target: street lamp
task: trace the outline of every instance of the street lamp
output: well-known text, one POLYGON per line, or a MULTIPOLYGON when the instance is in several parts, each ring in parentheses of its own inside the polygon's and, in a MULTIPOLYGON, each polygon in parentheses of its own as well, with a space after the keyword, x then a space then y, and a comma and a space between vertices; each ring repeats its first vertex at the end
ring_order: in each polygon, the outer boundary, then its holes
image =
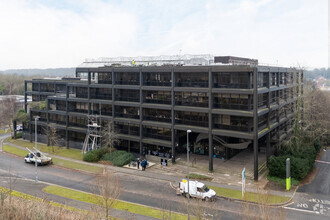
POLYGON ((187 173, 188 183, 187 181, 188 194, 187 198, 188 200, 188 220, 190 219, 189 208, 189 196, 190 198, 189 189, 189 182, 190 178, 189 173, 189 148, 190 150, 189 145, 189 133, 193 132, 191 130, 187 130, 187 173))
MULTIPOLYGON (((37 152, 37 120, 41 117, 37 116, 35 118, 35 149, 37 152)), ((38 178, 37 163, 37 158, 36 156, 35 163, 35 172, 36 176, 35 181, 36 185, 38 182, 38 178)))

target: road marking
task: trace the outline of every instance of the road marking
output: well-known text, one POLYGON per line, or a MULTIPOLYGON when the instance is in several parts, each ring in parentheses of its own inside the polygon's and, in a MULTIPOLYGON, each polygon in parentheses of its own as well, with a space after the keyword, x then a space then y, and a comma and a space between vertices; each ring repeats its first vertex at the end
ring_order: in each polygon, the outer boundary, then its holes
POLYGON ((330 164, 330 162, 325 161, 315 160, 315 162, 323 163, 328 164, 330 164))
POLYGON ((315 214, 317 213, 314 211, 302 209, 300 209, 289 207, 283 207, 286 209, 297 211, 305 212, 315 214))
POLYGON ((171 181, 170 184, 170 185, 172 189, 176 190, 176 189, 173 185, 171 181))

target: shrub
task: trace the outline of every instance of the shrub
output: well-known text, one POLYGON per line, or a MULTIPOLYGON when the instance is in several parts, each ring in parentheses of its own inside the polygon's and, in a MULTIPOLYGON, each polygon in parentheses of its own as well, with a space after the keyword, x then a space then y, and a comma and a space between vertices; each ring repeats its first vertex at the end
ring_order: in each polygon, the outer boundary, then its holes
POLYGON ((113 165, 118 166, 123 166, 134 160, 135 160, 135 158, 132 154, 125 151, 120 151, 118 150, 111 153, 107 153, 103 155, 101 159, 106 161, 110 161, 113 165))
POLYGON ((16 135, 17 140, 18 138, 22 138, 22 132, 17 132, 16 135))
POLYGON ((109 149, 107 147, 103 147, 98 149, 93 150, 96 155, 97 155, 99 161, 101 159, 103 155, 109 152, 109 149))
POLYGON ((95 162, 99 161, 98 155, 94 152, 95 150, 93 151, 89 151, 84 155, 83 160, 89 162, 95 162))
POLYGON ((275 157, 277 156, 271 156, 269 162, 269 175, 272 176, 282 178, 286 178, 286 158, 290 157, 287 155, 282 155, 282 156, 275 157))
POLYGON ((317 153, 318 152, 319 152, 321 148, 321 143, 319 139, 316 139, 314 142, 314 147, 317 153))

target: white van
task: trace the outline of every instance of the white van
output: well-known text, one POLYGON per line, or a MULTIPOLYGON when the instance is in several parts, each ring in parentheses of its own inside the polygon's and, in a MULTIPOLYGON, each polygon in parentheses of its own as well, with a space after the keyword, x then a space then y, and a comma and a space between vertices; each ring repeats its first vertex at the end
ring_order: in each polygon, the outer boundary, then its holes
POLYGON ((188 194, 190 197, 194 197, 202 199, 208 201, 214 200, 216 195, 216 193, 214 190, 210 189, 204 184, 200 182, 196 181, 189 181, 189 195, 188 192, 188 181, 184 179, 179 183, 178 194, 188 197, 188 194))

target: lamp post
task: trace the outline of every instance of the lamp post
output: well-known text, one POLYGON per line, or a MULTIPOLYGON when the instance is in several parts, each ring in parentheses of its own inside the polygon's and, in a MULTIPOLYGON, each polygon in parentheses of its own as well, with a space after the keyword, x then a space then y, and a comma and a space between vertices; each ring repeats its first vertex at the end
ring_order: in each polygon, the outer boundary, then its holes
POLYGON ((191 130, 187 130, 187 173, 188 183, 187 181, 188 194, 187 198, 188 202, 188 220, 190 219, 189 208, 189 199, 190 195, 189 190, 189 179, 190 181, 189 172, 189 149, 190 151, 189 144, 189 133, 193 132, 191 130))
MULTIPOLYGON (((37 116, 35 118, 35 150, 37 150, 37 120, 41 117, 37 116)), ((35 163, 35 172, 36 176, 35 181, 36 185, 38 182, 38 178, 37 163, 37 158, 36 156, 35 163)))

